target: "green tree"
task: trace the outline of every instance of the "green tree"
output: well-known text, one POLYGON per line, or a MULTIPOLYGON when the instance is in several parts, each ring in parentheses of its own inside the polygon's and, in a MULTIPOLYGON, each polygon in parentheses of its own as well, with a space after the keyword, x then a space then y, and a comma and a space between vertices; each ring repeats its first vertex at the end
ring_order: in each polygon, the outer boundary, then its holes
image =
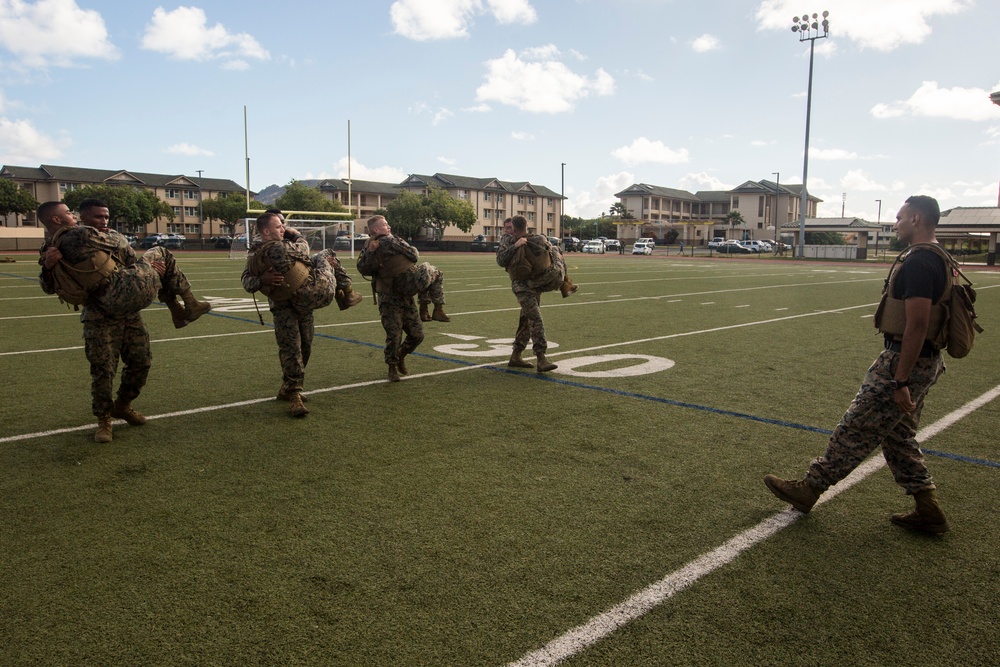
MULTIPOLYGON (((202 203, 202 212, 205 219, 210 220, 219 220, 227 234, 232 234, 235 228, 236 222, 254 215, 247 213, 247 204, 245 192, 229 192, 212 199, 205 199, 202 203)), ((256 210, 266 210, 266 205, 255 200, 250 200, 250 208, 256 210)))
POLYGON ((474 208, 470 202, 452 197, 444 189, 432 188, 428 194, 417 194, 404 191, 394 200, 388 204, 386 218, 395 232, 405 238, 413 238, 424 228, 432 229, 436 238, 440 238, 445 228, 452 224, 465 232, 471 230, 477 219, 474 208))
POLYGON ((724 221, 729 225, 730 231, 730 237, 732 237, 732 233, 735 227, 740 227, 745 226, 746 222, 742 215, 739 211, 735 210, 731 211, 725 216, 724 221))
POLYGON ((0 178, 0 217, 5 217, 11 214, 20 215, 24 215, 32 212, 36 210, 40 204, 28 190, 18 187, 17 183, 7 178, 0 178))
POLYGON ((619 201, 611 205, 609 209, 609 214, 613 216, 617 215, 620 220, 632 220, 634 218, 630 211, 625 207, 624 203, 619 201))
POLYGON ((157 197, 154 192, 123 185, 92 185, 69 191, 62 200, 71 210, 77 210, 83 200, 93 198, 101 200, 108 204, 110 219, 110 226, 118 231, 134 233, 144 231, 147 225, 162 217, 172 222, 174 218, 173 208, 157 197))
MULTIPOLYGON (((315 211, 342 212, 347 211, 340 201, 327 199, 319 189, 311 187, 293 179, 286 186, 285 192, 275 200, 275 207, 282 210, 297 211, 315 211)), ((332 216, 316 215, 317 219, 333 222, 343 220, 343 216, 332 216)))

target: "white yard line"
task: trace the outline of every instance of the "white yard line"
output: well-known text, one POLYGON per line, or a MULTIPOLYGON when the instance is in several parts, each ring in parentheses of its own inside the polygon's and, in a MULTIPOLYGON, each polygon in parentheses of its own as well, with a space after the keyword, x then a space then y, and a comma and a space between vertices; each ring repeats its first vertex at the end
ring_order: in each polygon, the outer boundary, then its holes
MULTIPOLYGON (((735 560, 738 556, 792 524, 804 515, 793 509, 789 508, 766 519, 755 526, 737 535, 718 547, 698 557, 682 567, 586 622, 572 629, 538 649, 509 664, 508 667, 539 667, 555 665, 577 654, 642 616, 707 575, 735 560)), ((1000 396, 1000 385, 921 430, 916 437, 922 444, 951 425, 1000 396)), ((816 505, 828 502, 886 465, 883 456, 874 456, 855 469, 849 476, 822 495, 816 505)), ((767 494, 762 483, 761 492, 767 494)))

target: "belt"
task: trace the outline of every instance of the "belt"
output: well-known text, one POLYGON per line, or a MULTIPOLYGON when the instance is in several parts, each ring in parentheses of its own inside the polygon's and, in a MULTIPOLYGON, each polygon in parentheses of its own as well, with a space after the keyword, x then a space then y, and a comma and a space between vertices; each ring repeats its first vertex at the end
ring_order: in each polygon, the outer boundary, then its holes
MULTIPOLYGON (((934 358, 939 354, 939 350, 932 347, 927 343, 925 343, 924 348, 922 348, 919 354, 919 358, 934 358)), ((884 349, 897 353, 901 352, 902 345, 901 341, 886 341, 884 349)))

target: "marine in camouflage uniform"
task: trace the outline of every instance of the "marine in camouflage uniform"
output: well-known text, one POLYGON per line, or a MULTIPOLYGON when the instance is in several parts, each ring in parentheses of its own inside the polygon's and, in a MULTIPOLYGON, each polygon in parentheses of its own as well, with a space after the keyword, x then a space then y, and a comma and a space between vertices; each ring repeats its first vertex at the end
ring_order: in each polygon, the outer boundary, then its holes
MULTIPOLYGON (((505 233, 501 239, 497 250, 496 261, 503 269, 508 269, 519 247, 527 245, 533 246, 537 252, 547 252, 550 258, 550 266, 536 277, 523 280, 511 278, 512 290, 520 306, 519 320, 508 366, 518 368, 531 368, 532 364, 523 360, 522 355, 530 339, 536 359, 535 369, 539 372, 553 370, 558 367, 546 359, 547 343, 540 309, 541 293, 560 289, 567 279, 565 262, 559 250, 551 245, 545 236, 527 234, 527 220, 522 216, 515 216, 511 220, 511 233, 505 233)), ((576 290, 575 285, 569 293, 576 290)))
MULTIPOLYGON (((80 226, 64 204, 48 202, 39 207, 38 218, 47 229, 47 238, 40 251, 39 264, 43 267, 39 278, 42 291, 51 294, 58 294, 57 277, 54 273, 55 264, 64 263, 78 266, 87 262, 96 251, 107 253, 113 261, 115 270, 88 291, 81 316, 86 353, 92 380, 92 413, 99 418, 95 441, 109 443, 112 439, 112 418, 124 419, 131 425, 145 425, 146 418, 130 406, 146 384, 152 360, 148 333, 140 311, 151 304, 158 292, 163 302, 185 309, 174 301, 179 295, 199 306, 197 314, 188 312, 180 327, 210 309, 210 305, 194 301, 187 279, 177 267, 173 255, 163 248, 153 248, 138 259, 123 235, 110 230, 103 232, 88 226, 80 226), (117 398, 113 400, 113 383, 119 359, 124 363, 117 398)), ((96 210, 107 217, 107 207, 95 206, 81 211, 86 215, 96 210)))
POLYGON ((388 368, 388 380, 396 382, 409 372, 404 358, 416 349, 425 338, 421 322, 430 319, 446 322, 451 320, 442 310, 445 302, 442 272, 427 262, 419 263, 419 252, 404 240, 392 235, 388 222, 381 216, 375 216, 367 221, 371 237, 362 250, 357 261, 357 268, 362 275, 371 277, 382 324, 386 334, 384 358, 388 368), (428 303, 435 303, 434 314, 426 317, 428 303), (413 296, 418 295, 423 313, 418 313, 413 296))
POLYGON ((269 309, 272 314, 282 373, 282 383, 276 398, 289 401, 291 414, 298 417, 308 414, 301 392, 304 386, 305 369, 311 356, 314 333, 314 311, 328 306, 336 299, 343 310, 360 302, 362 297, 353 292, 352 281, 332 250, 324 250, 311 256, 308 241, 295 229, 285 228, 283 218, 277 214, 266 214, 258 218, 258 229, 269 242, 255 244, 248 257, 247 266, 242 275, 242 284, 245 290, 252 293, 262 290, 273 293, 268 297, 269 309), (279 298, 274 291, 267 289, 270 285, 261 269, 268 266, 273 274, 288 276, 291 266, 297 262, 309 266, 308 275, 302 285, 287 298, 279 298))
MULTIPOLYGON (((886 296, 904 302, 906 322, 901 333, 889 333, 883 323, 885 347, 868 371, 860 389, 830 438, 824 455, 813 460, 803 481, 788 481, 767 474, 765 483, 775 496, 807 513, 826 489, 842 480, 879 446, 895 481, 917 502, 914 512, 891 515, 892 523, 931 533, 944 533, 950 528, 937 502, 934 484, 915 437, 926 394, 946 369, 940 352, 929 338, 931 305, 940 300, 948 283, 948 271, 943 259, 932 251, 916 249, 898 266, 885 284, 892 289, 886 296)), ((937 201, 925 195, 908 198, 897 215, 895 230, 899 239, 909 244, 926 242, 935 243, 935 230, 940 215, 937 201)))

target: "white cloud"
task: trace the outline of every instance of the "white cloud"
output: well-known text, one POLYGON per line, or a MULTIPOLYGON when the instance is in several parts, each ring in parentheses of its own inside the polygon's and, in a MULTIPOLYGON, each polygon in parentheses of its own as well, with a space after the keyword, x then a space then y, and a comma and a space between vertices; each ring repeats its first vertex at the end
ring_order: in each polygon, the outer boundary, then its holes
POLYGON ((473 106, 460 109, 465 112, 476 113, 482 113, 489 112, 493 109, 489 105, 484 103, 473 106))
POLYGON ((442 156, 440 156, 436 159, 440 162, 450 168, 454 168, 458 164, 458 160, 453 158, 449 158, 442 156))
MULTIPOLYGON (((352 179, 364 180, 389 183, 401 183, 409 174, 395 167, 388 166, 370 167, 363 165, 352 158, 350 162, 350 175, 352 179)), ((334 168, 338 178, 344 179, 348 178, 348 157, 342 157, 335 163, 334 168)))
POLYGON ((592 218, 606 212, 616 200, 613 195, 636 182, 634 174, 627 172, 619 172, 619 173, 599 178, 591 190, 578 191, 571 187, 566 188, 566 214, 575 217, 592 218))
MULTIPOLYGON (((858 44, 860 48, 887 52, 908 44, 920 44, 933 32, 928 21, 934 17, 957 14, 970 9, 974 3, 970 0, 877 0, 830 0, 823 7, 831 11, 829 16, 831 35, 844 36, 858 44)), ((799 0, 763 0, 757 10, 758 30, 771 30, 790 31, 792 16, 801 15, 803 7, 799 0)))
POLYGON ((639 137, 632 142, 632 144, 615 149, 611 154, 629 166, 649 163, 672 164, 685 163, 689 161, 689 154, 687 149, 674 150, 669 148, 659 141, 651 141, 644 137, 639 137))
POLYGON ((482 0, 398 0, 390 6, 390 17, 395 33, 413 40, 422 41, 468 37, 475 16, 488 13, 500 24, 520 23, 526 25, 534 23, 537 19, 536 11, 527 0, 486 0, 485 7, 482 0))
POLYGON ((696 52, 702 53, 718 49, 720 47, 720 43, 717 37, 706 33, 692 40, 691 45, 692 49, 696 52))
POLYGON ((453 112, 445 108, 440 108, 434 115, 432 120, 432 124, 437 125, 451 117, 455 115, 453 112))
MULTIPOLYGON (((895 181, 888 185, 876 182, 863 170, 849 170, 841 180, 841 184, 845 190, 850 191, 875 192, 898 191, 902 190, 906 187, 903 181, 895 181)), ((810 187, 817 187, 813 182, 810 187)))
POLYGON ((7 49, 19 59, 20 64, 28 67, 73 66, 80 59, 88 58, 113 59, 118 57, 118 51, 108 38, 108 34, 101 14, 94 10, 82 10, 74 0, 39 0, 32 4, 19 0, 0 0, 0 47, 7 49))
POLYGON ((810 146, 809 153, 811 159, 834 161, 839 160, 855 160, 860 158, 855 152, 840 149, 821 149, 810 146))
POLYGON ((690 173, 680 179, 679 183, 681 188, 690 192, 695 192, 699 190, 714 190, 718 191, 731 189, 733 186, 722 182, 717 178, 705 172, 699 172, 697 173, 690 173))
POLYGON ((534 141, 535 139, 534 135, 526 132, 520 131, 512 131, 510 135, 512 139, 522 141, 534 141))
POLYGON ((270 60, 270 53, 249 33, 230 33, 220 22, 208 28, 206 14, 201 8, 181 6, 170 12, 165 12, 161 6, 155 9, 151 21, 147 24, 141 46, 148 50, 164 53, 173 59, 198 61, 223 60, 223 68, 238 70, 249 67, 245 59, 270 60))
POLYGON ((977 121, 991 120, 1000 118, 1000 107, 992 103, 989 90, 978 88, 939 88, 936 81, 924 81, 918 90, 907 100, 877 104, 870 110, 873 117, 884 119, 910 115, 918 117, 930 117, 977 121))
POLYGON ((524 111, 543 113, 558 113, 571 110, 576 102, 591 95, 611 95, 614 91, 614 79, 602 69, 598 69, 592 78, 576 74, 555 58, 559 56, 558 50, 553 47, 543 47, 524 51, 519 55, 509 48, 501 58, 487 61, 486 82, 476 90, 476 101, 493 101, 514 106, 524 111), (536 63, 536 56, 548 58, 536 63))
POLYGON ((68 147, 71 143, 68 139, 56 140, 40 132, 27 120, 10 120, 0 116, 0 164, 20 164, 29 165, 47 162, 61 157, 63 148, 68 147))
POLYGON ((408 109, 409 113, 422 116, 430 116, 432 124, 435 126, 455 115, 449 109, 441 107, 435 110, 427 104, 423 102, 417 102, 408 109))
POLYGON ((214 156, 213 152, 185 142, 176 144, 166 149, 167 153, 191 156, 214 156))

